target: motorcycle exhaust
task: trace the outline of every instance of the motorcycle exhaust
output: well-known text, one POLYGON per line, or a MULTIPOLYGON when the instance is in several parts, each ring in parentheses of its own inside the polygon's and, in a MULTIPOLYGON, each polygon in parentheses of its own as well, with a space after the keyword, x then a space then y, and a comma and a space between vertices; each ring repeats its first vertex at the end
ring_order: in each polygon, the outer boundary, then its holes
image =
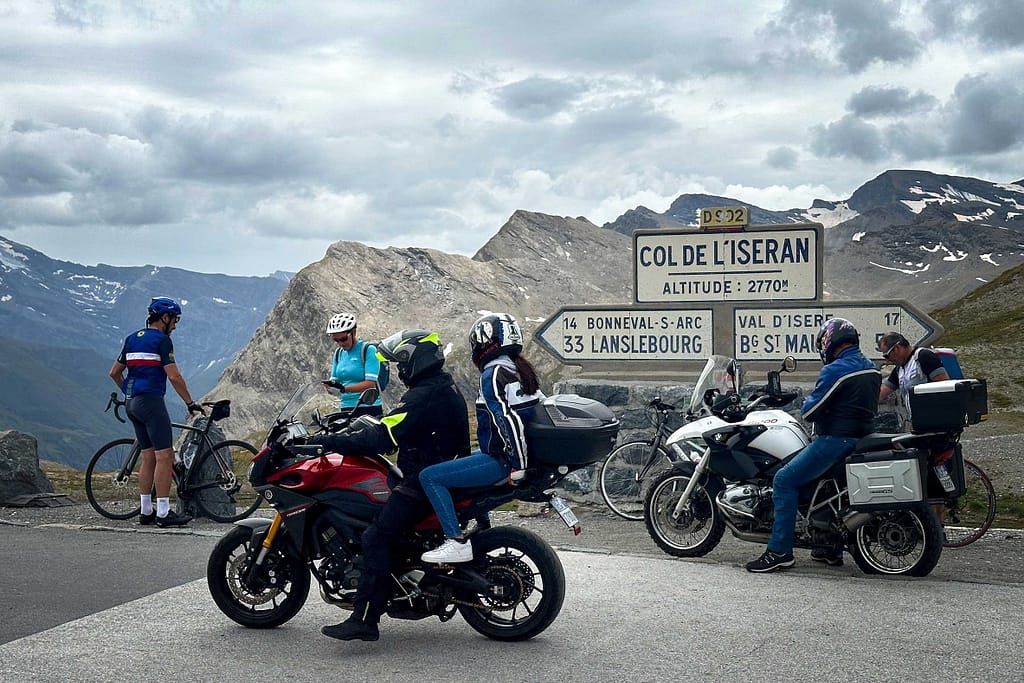
POLYGON ((723 517, 723 521, 734 537, 740 540, 756 543, 766 544, 770 538, 770 533, 747 532, 741 530, 727 518, 723 517))
POLYGON ((851 532, 855 531, 860 527, 867 523, 873 516, 872 513, 864 512, 850 511, 842 516, 843 523, 847 530, 851 532))

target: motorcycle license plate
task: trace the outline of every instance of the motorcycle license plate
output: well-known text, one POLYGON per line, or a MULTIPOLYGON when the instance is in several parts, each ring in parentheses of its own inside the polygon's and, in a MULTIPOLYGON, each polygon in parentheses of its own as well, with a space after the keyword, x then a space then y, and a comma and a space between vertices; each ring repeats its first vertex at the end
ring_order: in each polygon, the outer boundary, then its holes
POLYGON ((555 509, 567 527, 572 528, 577 535, 579 532, 579 521, 569 505, 564 499, 556 495, 550 501, 551 507, 555 509))

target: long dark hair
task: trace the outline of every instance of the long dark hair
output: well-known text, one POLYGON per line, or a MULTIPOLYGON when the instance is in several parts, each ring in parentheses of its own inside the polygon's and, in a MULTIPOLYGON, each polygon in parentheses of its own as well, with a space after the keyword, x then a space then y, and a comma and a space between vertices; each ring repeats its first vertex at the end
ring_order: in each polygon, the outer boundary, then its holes
POLYGON ((524 395, 530 395, 538 391, 540 387, 538 378, 535 370, 532 365, 524 356, 518 354, 512 358, 516 368, 524 395))

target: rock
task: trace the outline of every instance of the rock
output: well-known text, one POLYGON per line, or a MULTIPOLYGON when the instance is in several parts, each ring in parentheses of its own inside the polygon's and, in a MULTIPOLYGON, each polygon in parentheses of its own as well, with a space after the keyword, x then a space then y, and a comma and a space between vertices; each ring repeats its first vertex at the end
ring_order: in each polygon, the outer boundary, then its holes
POLYGON ((51 493, 55 490, 51 483, 39 467, 38 448, 36 439, 31 435, 11 430, 0 432, 0 505, 5 505, 10 499, 28 494, 51 493))

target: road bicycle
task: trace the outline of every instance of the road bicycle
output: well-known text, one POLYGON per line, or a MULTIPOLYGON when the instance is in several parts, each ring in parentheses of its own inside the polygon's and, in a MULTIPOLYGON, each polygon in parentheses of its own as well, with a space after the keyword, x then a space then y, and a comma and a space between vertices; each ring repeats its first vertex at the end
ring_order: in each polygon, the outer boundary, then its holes
MULTIPOLYGON (((179 502, 188 507, 193 503, 199 514, 218 522, 234 522, 249 516, 262 502, 246 476, 250 464, 258 452, 254 446, 242 440, 224 440, 213 444, 209 436, 213 423, 230 416, 230 400, 225 399, 214 402, 202 402, 203 406, 210 409, 210 416, 197 418, 192 424, 172 422, 172 426, 190 433, 183 444, 181 460, 176 459, 173 469, 173 478, 179 502)), ((122 438, 110 442, 101 447, 91 459, 86 471, 85 487, 87 499, 96 511, 107 518, 121 520, 140 515, 138 470, 141 452, 135 439, 122 438)), ((115 417, 123 423, 119 410, 126 403, 111 393, 105 412, 113 406, 115 417)))
MULTIPOLYGON (((957 452, 962 462, 964 486, 962 495, 931 496, 928 501, 939 514, 944 527, 944 548, 958 548, 967 546, 981 538, 993 524, 996 513, 996 495, 990 479, 981 467, 963 456, 958 445, 957 452)), ((898 409, 891 413, 879 416, 879 425, 884 424, 887 428, 894 424, 896 431, 907 431, 910 426, 902 412, 898 409)), ((955 474, 948 469, 956 466, 952 458, 945 467, 950 475, 955 474)))
POLYGON ((604 461, 601 467, 599 480, 602 499, 615 514, 625 519, 636 521, 643 520, 643 502, 648 488, 661 472, 669 468, 677 458, 663 443, 672 432, 668 424, 671 413, 676 409, 672 405, 662 402, 660 397, 654 397, 647 406, 648 418, 655 427, 655 433, 651 439, 629 441, 615 448, 604 461))

